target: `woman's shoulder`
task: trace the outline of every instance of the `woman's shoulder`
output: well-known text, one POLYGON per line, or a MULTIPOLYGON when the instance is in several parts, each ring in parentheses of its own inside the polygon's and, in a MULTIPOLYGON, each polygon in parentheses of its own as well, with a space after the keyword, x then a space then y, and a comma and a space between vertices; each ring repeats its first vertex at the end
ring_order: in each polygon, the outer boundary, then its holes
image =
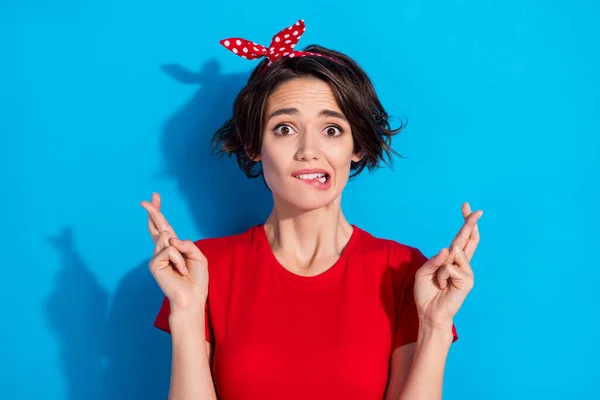
POLYGON ((354 226, 359 229, 360 237, 358 249, 360 252, 367 253, 374 257, 380 255, 384 256, 390 265, 400 265, 412 262, 420 263, 427 259, 416 245, 403 242, 394 239, 381 237, 375 235, 361 228, 354 226))
POLYGON ((194 242, 196 246, 200 249, 207 258, 211 258, 211 256, 223 254, 230 254, 235 252, 239 253, 245 249, 250 249, 257 242, 257 238, 261 225, 255 225, 243 231, 227 235, 216 237, 210 237, 199 239, 194 242))

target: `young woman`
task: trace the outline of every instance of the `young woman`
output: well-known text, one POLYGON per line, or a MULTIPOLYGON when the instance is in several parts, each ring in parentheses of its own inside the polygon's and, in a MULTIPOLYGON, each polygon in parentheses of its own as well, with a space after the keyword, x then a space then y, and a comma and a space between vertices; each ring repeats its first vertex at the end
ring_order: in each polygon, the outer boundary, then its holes
POLYGON ((483 212, 472 212, 466 202, 462 210, 465 223, 449 246, 428 260, 417 248, 373 236, 346 220, 341 209, 341 195, 349 177, 365 169, 373 169, 389 157, 391 137, 400 130, 392 128, 367 75, 351 58, 339 52, 312 45, 301 51, 292 50, 305 29, 302 20, 275 35, 269 49, 238 37, 220 41, 230 51, 249 59, 264 57, 234 102, 233 117, 214 135, 216 150, 236 157, 240 168, 250 177, 262 176, 273 197, 273 210, 265 222, 236 235, 193 241, 181 241, 160 211, 160 196, 154 193, 151 202, 141 202, 149 215, 149 230, 156 246, 149 268, 166 296, 154 326, 171 333, 173 353, 170 399, 183 399, 393 399, 427 400, 441 398, 444 367, 451 343, 458 337, 452 320, 474 283, 470 261, 480 239, 476 223, 483 212))

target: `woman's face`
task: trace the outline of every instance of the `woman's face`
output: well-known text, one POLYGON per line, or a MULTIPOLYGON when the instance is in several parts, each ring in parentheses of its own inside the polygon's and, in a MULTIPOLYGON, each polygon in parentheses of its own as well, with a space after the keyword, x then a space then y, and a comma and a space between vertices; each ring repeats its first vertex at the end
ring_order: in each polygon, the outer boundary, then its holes
POLYGON ((328 84, 315 78, 297 78, 279 85, 267 99, 262 145, 260 156, 255 160, 261 160, 265 179, 276 200, 280 199, 293 206, 303 210, 312 210, 326 206, 338 199, 348 180, 351 161, 360 161, 360 156, 353 153, 354 143, 351 128, 346 118, 341 111, 328 84))

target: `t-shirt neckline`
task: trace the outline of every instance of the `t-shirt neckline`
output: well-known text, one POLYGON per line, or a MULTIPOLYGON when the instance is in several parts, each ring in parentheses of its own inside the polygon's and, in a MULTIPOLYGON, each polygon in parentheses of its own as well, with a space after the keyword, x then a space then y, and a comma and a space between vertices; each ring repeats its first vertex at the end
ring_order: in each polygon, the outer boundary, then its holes
POLYGON ((317 275, 311 276, 305 276, 299 275, 289 270, 282 265, 276 257, 271 248, 265 228, 264 224, 256 225, 262 246, 267 258, 267 264, 277 272, 282 278, 294 284, 301 285, 304 287, 313 286, 319 286, 330 281, 341 274, 342 274, 348 259, 356 244, 360 233, 360 229, 356 225, 352 224, 352 233, 346 245, 339 258, 328 269, 317 275))

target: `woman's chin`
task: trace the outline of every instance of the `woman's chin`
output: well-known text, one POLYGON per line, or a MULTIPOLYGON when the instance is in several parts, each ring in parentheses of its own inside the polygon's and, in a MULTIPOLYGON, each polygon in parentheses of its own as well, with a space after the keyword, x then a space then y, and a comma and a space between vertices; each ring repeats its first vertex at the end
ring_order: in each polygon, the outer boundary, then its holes
POLYGON ((317 210, 323 208, 330 207, 335 202, 335 198, 332 197, 330 193, 329 195, 321 194, 323 195, 315 196, 298 195, 296 196, 287 196, 283 199, 286 204, 286 206, 303 212, 307 212, 317 210))

